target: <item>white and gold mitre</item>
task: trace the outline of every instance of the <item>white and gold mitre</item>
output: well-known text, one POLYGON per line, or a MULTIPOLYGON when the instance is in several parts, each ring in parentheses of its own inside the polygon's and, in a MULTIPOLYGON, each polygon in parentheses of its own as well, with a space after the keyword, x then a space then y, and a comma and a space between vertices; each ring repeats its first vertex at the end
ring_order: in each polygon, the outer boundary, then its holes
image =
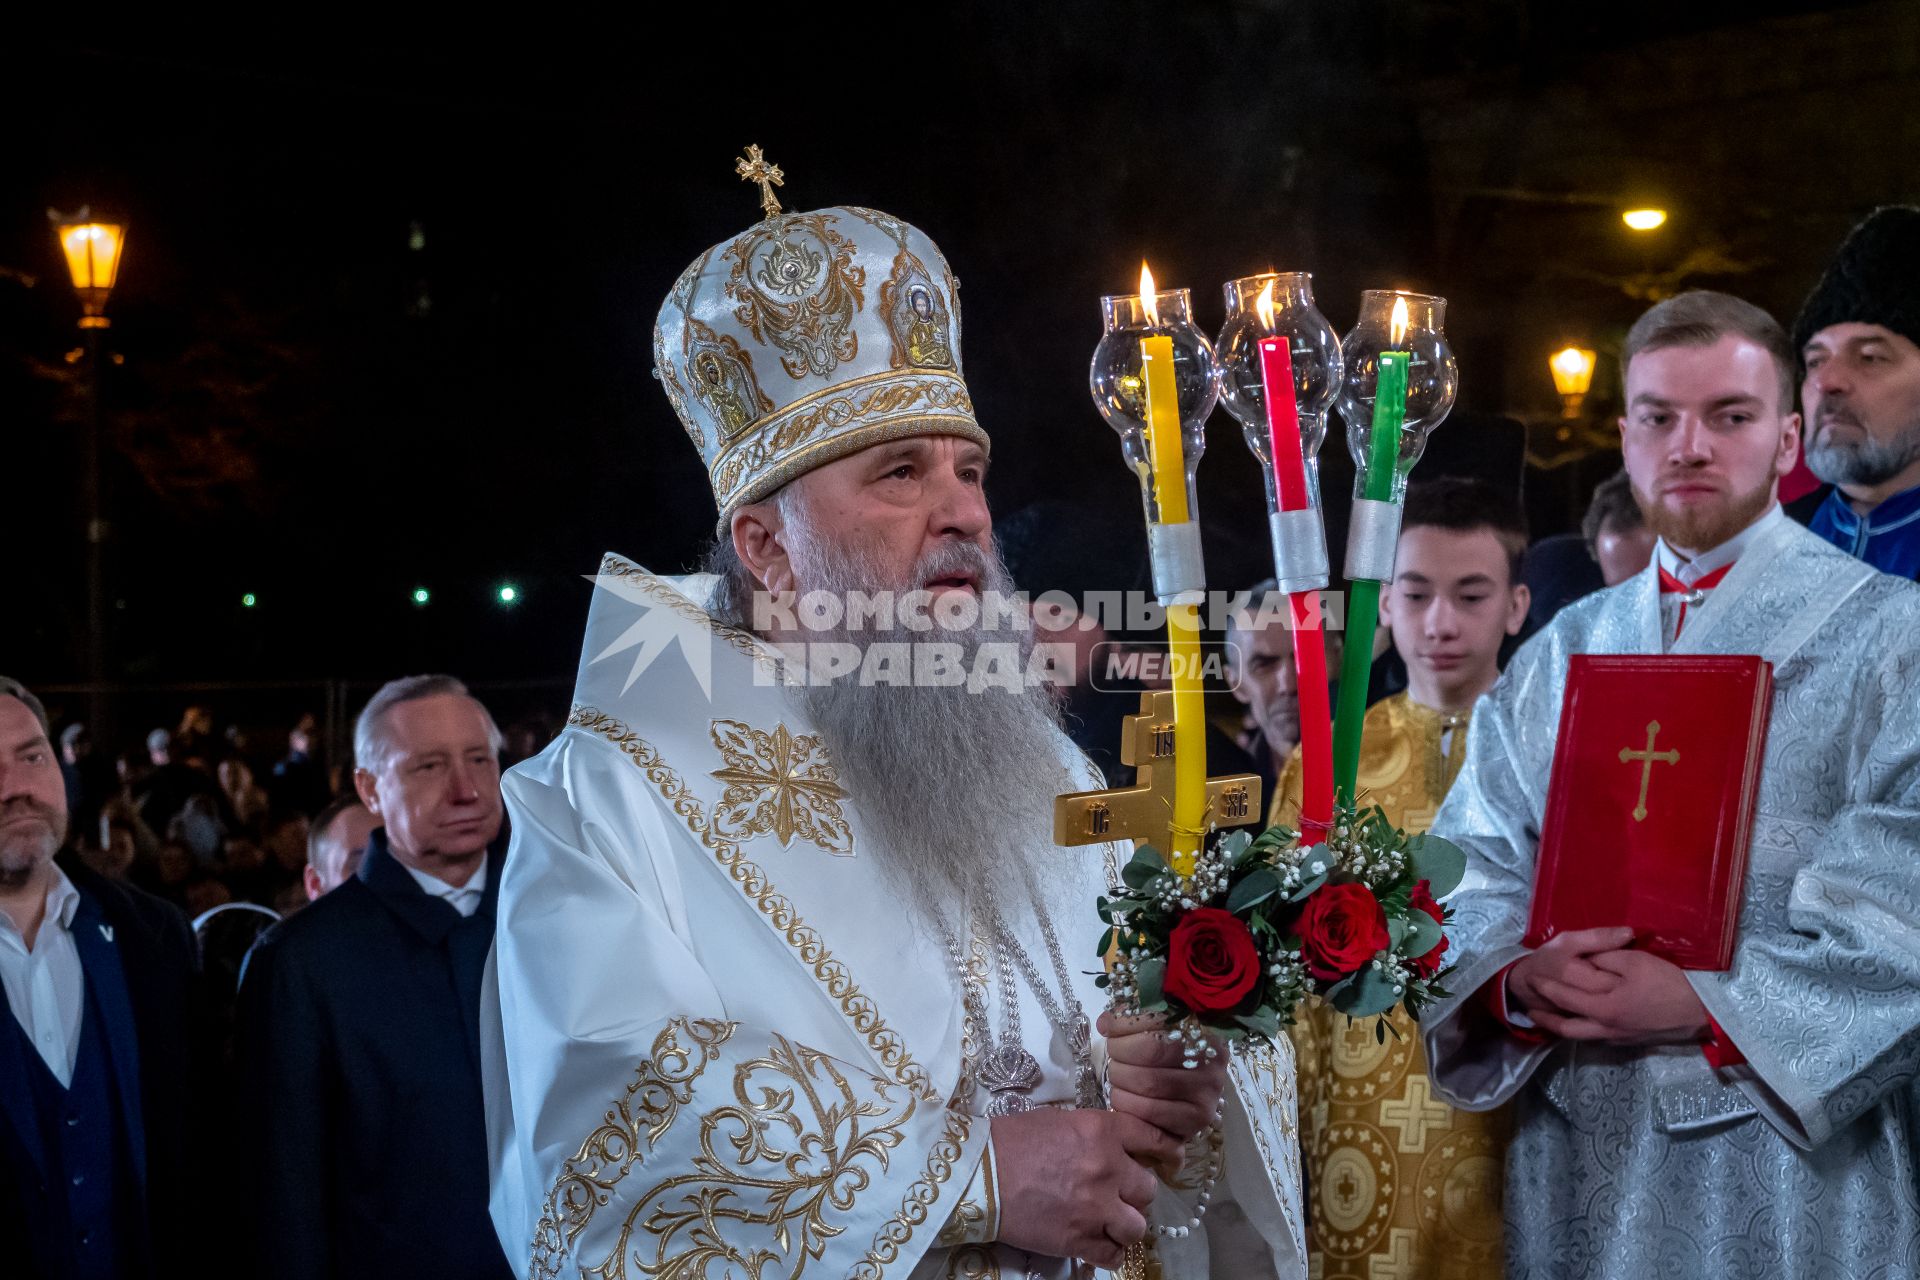
POLYGON ((658 316, 654 338, 655 372, 709 471, 723 529, 736 508, 760 500, 805 472, 881 441, 922 434, 955 434, 989 447, 961 375, 957 284, 943 256, 924 232, 871 208, 842 207, 784 214, 770 190, 783 176, 752 147, 736 171, 761 185, 765 220, 703 254, 681 275, 658 316))

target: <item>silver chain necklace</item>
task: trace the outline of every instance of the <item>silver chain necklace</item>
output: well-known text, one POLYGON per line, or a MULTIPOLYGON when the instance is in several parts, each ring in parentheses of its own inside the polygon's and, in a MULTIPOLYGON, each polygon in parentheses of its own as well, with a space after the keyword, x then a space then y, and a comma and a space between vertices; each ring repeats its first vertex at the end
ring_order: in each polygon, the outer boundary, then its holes
POLYGON ((963 997, 982 1034, 969 1067, 972 1078, 992 1095, 986 1108, 989 1116, 1018 1114, 1033 1107, 1028 1095, 1044 1078, 1037 1058, 1023 1045, 1015 965, 1032 990, 1053 1027, 1065 1038, 1075 1066, 1076 1105, 1083 1109, 1104 1109, 1104 1094, 1092 1061, 1090 1023, 1072 991, 1072 981, 1054 928, 1029 879, 1030 899, 1061 990, 1057 1001, 1034 962, 1016 940, 990 894, 980 904, 997 962, 1002 1010, 1001 1035, 994 1041, 983 995, 966 962, 957 939, 948 931, 945 939, 963 985, 963 997))

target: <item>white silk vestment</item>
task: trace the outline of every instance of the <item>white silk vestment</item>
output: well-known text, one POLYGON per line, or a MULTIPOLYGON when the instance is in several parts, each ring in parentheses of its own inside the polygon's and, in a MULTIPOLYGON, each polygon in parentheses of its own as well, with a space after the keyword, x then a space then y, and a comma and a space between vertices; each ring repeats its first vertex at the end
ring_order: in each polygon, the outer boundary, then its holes
POLYGON ((1468 851, 1467 879, 1453 898, 1459 970, 1445 983, 1457 996, 1424 1019, 1437 1095, 1456 1106, 1482 1110, 1517 1097, 1516 1133, 1507 1158, 1508 1275, 1553 1280, 1587 1277, 1909 1277, 1920 1273, 1920 1114, 1920 701, 1920 588, 1875 572, 1785 519, 1757 532, 1724 581, 1691 613, 1671 653, 1758 654, 1774 663, 1774 696, 1734 959, 1730 971, 1689 973, 1693 990, 1748 1063, 1716 1071, 1696 1046, 1626 1047, 1555 1041, 1533 1047, 1502 1031, 1476 1006, 1475 992, 1521 954, 1569 654, 1663 652, 1656 569, 1569 606, 1520 652, 1474 713, 1465 766, 1432 827, 1468 851))
MULTIPOLYGON (((824 746, 774 679, 767 649, 703 612, 712 579, 663 580, 609 555, 597 580, 569 726, 544 753, 510 771, 503 784, 513 823, 482 1028, 496 1226, 517 1273, 533 1277, 829 1277, 1066 1276, 1068 1263, 1026 1255, 989 1239, 998 1210, 983 1092, 963 1096, 963 1040, 976 1036, 936 915, 898 902, 864 852, 860 816, 824 746), (699 674, 710 659, 710 698, 699 674)), ((1236 1060, 1224 1113, 1225 1172, 1202 1230, 1156 1245, 1166 1275, 1304 1276, 1291 1050, 1285 1045, 1236 1060)), ((1010 856, 1075 862, 1081 872, 1049 907, 1089 1018, 1103 1007, 1093 982, 1094 898, 1110 880, 1102 850, 1054 848, 1047 814, 1007 814, 982 797, 981 830, 952 837, 996 840, 1010 856)), ((1072 1105, 1074 1072, 1070 1050, 1022 984, 1022 1037, 1045 1071, 1034 1102, 1072 1105)), ((1008 922, 1044 974, 1052 970, 1030 909, 1008 922)), ((1184 1223, 1194 1192, 1163 1189, 1154 1219, 1184 1223)), ((1098 785, 1081 755, 1061 737, 1079 785, 1098 785)), ((990 984, 987 1004, 999 1034, 999 990, 990 984)), ((971 961, 984 978, 992 968, 977 945, 971 961)))

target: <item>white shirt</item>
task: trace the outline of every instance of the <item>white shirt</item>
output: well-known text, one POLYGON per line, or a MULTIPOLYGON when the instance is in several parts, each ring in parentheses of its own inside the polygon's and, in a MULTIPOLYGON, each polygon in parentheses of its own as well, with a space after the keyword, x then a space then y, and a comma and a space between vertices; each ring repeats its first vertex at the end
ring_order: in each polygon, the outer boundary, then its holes
POLYGON ((82 1026, 85 994, 84 970, 70 927, 81 897, 63 872, 53 867, 54 880, 47 890, 45 913, 31 950, 9 912, 0 908, 0 984, 17 1023, 63 1088, 70 1086, 82 1026))
POLYGON ((428 895, 444 899, 463 917, 471 917, 478 908, 483 897, 487 882, 487 864, 483 861, 465 885, 454 886, 428 873, 418 870, 403 862, 399 863, 428 895))

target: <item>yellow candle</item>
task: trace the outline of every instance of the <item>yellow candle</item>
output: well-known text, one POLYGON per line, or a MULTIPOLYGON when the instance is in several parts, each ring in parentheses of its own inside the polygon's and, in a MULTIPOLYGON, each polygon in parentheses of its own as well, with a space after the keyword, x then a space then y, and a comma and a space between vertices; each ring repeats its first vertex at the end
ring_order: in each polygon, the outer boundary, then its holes
MULTIPOLYGON (((1167 614, 1175 715, 1175 784, 1168 864, 1180 875, 1191 875, 1201 844, 1206 792, 1205 719, 1197 606, 1189 604, 1170 605, 1167 614)), ((1140 341, 1147 395, 1147 434, 1154 475, 1158 522, 1163 525, 1186 524, 1190 518, 1171 336, 1151 334, 1140 341)))
POLYGON ((1197 605, 1173 605, 1166 610, 1173 674, 1175 725, 1175 781, 1173 827, 1169 864, 1178 875, 1191 875, 1201 843, 1206 793, 1205 718, 1197 605))
POLYGON ((1141 347, 1147 396, 1147 432, 1154 475, 1155 495, 1160 524, 1182 524, 1189 520, 1180 420, 1173 366, 1172 337, 1163 334, 1143 337, 1141 347))

